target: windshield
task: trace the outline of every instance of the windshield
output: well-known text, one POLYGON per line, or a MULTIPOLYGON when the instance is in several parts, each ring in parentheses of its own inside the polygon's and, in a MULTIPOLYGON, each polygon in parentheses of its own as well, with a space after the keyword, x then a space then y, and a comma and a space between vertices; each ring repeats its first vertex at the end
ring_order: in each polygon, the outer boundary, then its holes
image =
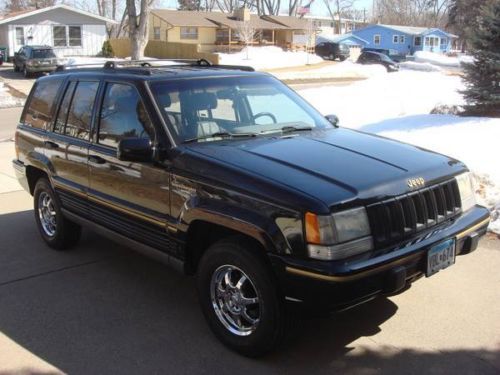
POLYGON ((181 143, 196 140, 211 141, 218 140, 222 137, 237 137, 262 135, 277 132, 287 132, 332 127, 332 125, 292 90, 274 78, 263 76, 249 76, 245 77, 228 77, 164 82, 163 81, 151 83, 151 89, 164 118, 177 142, 181 143))
POLYGON ((43 50, 33 50, 32 57, 36 59, 50 58, 54 58, 56 57, 54 53, 51 49, 45 49, 43 50))

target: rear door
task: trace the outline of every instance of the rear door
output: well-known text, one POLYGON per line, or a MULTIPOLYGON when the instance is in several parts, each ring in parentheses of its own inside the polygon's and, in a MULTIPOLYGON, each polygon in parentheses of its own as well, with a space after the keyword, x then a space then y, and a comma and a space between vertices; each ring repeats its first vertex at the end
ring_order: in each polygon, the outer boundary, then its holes
POLYGON ((66 85, 56 117, 53 130, 47 138, 45 152, 50 161, 53 168, 53 184, 59 194, 62 204, 68 209, 83 216, 90 216, 87 204, 87 195, 89 186, 88 153, 90 138, 90 132, 95 110, 95 103, 99 86, 99 80, 69 80, 66 85))

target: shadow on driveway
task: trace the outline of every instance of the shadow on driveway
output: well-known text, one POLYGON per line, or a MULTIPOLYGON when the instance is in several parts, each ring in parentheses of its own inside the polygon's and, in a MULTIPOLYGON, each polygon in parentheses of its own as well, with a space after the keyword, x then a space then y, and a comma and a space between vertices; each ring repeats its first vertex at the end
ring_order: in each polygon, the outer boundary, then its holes
POLYGON ((210 373, 225 374, 236 372, 246 374, 277 373, 322 373, 367 374, 392 372, 409 374, 432 373, 488 373, 489 364, 479 368, 477 357, 494 356, 496 353, 465 351, 433 353, 408 350, 399 351, 392 347, 380 347, 370 339, 371 344, 367 349, 351 343, 361 337, 370 337, 380 331, 379 326, 396 313, 397 306, 388 299, 379 299, 346 312, 327 318, 306 320, 300 324, 278 352, 259 360, 247 359, 231 352, 221 345, 210 332, 198 307, 193 278, 183 276, 158 263, 153 262, 92 233, 85 232, 80 245, 71 252, 56 252, 47 248, 38 236, 31 211, 0 215, 0 331, 26 349, 65 372, 73 374, 88 373, 210 373))

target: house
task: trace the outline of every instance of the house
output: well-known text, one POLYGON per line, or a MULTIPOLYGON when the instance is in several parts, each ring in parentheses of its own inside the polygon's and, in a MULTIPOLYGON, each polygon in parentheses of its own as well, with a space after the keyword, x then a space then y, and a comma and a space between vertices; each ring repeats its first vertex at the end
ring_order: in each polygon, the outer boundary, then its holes
POLYGON ((304 38, 307 28, 307 20, 284 16, 260 16, 253 14, 246 8, 239 8, 232 14, 217 12, 182 11, 167 9, 155 9, 151 11, 149 23, 149 39, 176 43, 199 44, 204 51, 209 51, 217 46, 225 45, 242 44, 238 35, 238 29, 243 22, 247 22, 256 31, 253 44, 270 45, 276 45, 288 47, 299 44, 307 44, 304 38))
POLYGON ((7 47, 7 55, 11 57, 24 45, 51 45, 59 56, 92 56, 97 54, 101 51, 103 43, 107 38, 106 25, 116 21, 62 4, 45 8, 11 13, 0 17, 0 47, 7 47))
POLYGON ((446 53, 450 51, 453 39, 458 37, 437 28, 428 28, 377 24, 353 31, 352 34, 368 42, 367 47, 372 48, 389 49, 397 51, 398 54, 412 54, 416 51, 426 51, 446 53))
POLYGON ((307 15, 303 17, 306 19, 311 19, 314 25, 319 31, 319 35, 322 36, 327 37, 339 34, 344 34, 349 33, 354 30, 359 29, 366 26, 366 22, 360 20, 356 20, 348 18, 341 18, 340 23, 341 27, 339 31, 338 23, 338 19, 332 19, 332 17, 326 16, 319 16, 307 15))

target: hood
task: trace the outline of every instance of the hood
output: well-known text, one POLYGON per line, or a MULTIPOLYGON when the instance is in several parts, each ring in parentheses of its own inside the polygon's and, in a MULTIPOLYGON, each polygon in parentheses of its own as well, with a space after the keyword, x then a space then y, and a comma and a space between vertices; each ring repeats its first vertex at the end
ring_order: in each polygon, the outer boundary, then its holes
MULTIPOLYGON (((427 186, 440 181, 465 169, 464 165, 458 161, 442 155, 410 145, 384 138, 352 130, 339 128, 275 137, 263 137, 251 138, 240 141, 233 140, 186 145, 188 152, 213 161, 259 178, 315 198, 329 207, 346 204, 352 205, 365 204, 408 192, 408 178, 424 177, 427 186)), ((227 184, 238 184, 238 181, 223 181, 227 184)))

